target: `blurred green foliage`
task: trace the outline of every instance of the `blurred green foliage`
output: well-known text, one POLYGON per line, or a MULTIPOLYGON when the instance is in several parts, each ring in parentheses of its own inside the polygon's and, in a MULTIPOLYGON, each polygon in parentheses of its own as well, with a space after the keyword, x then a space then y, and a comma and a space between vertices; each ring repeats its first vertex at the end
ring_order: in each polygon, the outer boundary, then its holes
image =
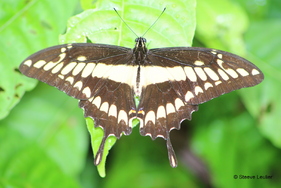
POLYGON ((0 187, 155 187, 278 187, 281 183, 281 117, 281 104, 280 100, 281 88, 281 36, 281 4, 279 0, 237 0, 197 0, 197 8, 192 7, 194 1, 187 0, 141 1, 115 1, 103 0, 99 1, 85 0, 60 1, 42 0, 0 1, 0 120, 0 187), (265 73, 265 79, 260 85, 227 94, 199 106, 199 111, 193 114, 193 120, 183 122, 181 131, 171 131, 172 139, 179 161, 179 166, 173 170, 169 165, 164 141, 160 139, 153 141, 148 137, 141 137, 136 127, 130 136, 123 136, 110 151, 106 165, 107 176, 101 179, 93 163, 93 155, 90 146, 90 141, 82 111, 78 107, 76 100, 53 88, 21 75, 18 70, 19 63, 29 55, 41 49, 57 44, 60 37, 60 42, 85 41, 85 34, 94 42, 123 45, 129 47, 133 47, 135 35, 125 26, 111 8, 116 7, 130 26, 139 36, 145 32, 166 6, 167 10, 157 23, 145 36, 148 40, 148 47, 181 46, 191 45, 196 22, 195 38, 192 45, 219 49, 238 54, 248 59, 258 66, 265 73), (65 32, 68 18, 75 15, 68 22, 68 35, 58 36, 65 32), (272 176, 271 179, 257 179, 257 176, 272 176), (244 176, 254 176, 256 179, 240 179, 244 176), (111 30, 115 28, 122 28, 120 32, 111 30), (196 9, 196 21, 192 16, 196 9), (98 11, 91 12, 92 7, 98 11), (238 174, 238 179, 233 178, 238 174))

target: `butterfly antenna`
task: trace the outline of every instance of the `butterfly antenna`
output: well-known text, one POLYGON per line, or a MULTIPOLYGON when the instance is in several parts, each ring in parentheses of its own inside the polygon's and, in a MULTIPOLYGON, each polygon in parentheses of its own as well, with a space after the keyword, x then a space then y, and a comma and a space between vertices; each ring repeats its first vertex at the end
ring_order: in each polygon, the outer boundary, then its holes
POLYGON ((114 10, 123 22, 136 36, 137 38, 138 36, 130 27, 120 15, 116 9, 114 7, 114 10))
POLYGON ((154 22, 146 31, 142 36, 143 38, 144 36, 156 23, 163 14, 165 12, 166 8, 167 7, 165 7, 162 12, 154 22))

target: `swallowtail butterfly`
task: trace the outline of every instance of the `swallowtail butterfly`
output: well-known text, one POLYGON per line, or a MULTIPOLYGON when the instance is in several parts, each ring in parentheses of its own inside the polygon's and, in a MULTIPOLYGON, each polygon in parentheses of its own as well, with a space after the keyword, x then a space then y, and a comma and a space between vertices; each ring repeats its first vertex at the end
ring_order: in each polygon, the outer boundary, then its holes
POLYGON ((69 95, 79 100, 79 107, 83 109, 86 117, 90 117, 95 121, 95 125, 104 129, 104 136, 100 147, 95 157, 95 164, 98 165, 101 161, 105 140, 112 135, 120 138, 122 134, 129 135, 132 131, 132 121, 135 117, 140 120, 140 134, 144 136, 148 135, 153 139, 160 137, 166 140, 169 160, 172 167, 177 167, 177 160, 169 136, 171 129, 180 129, 181 122, 185 119, 191 120, 191 113, 198 110, 198 105, 226 93, 234 90, 259 84, 264 78, 263 73, 255 65, 239 56, 223 51, 205 48, 193 47, 181 47, 146 49, 146 38, 138 37, 134 49, 124 47, 102 44, 78 43, 59 45, 44 49, 30 56, 21 63, 20 70, 26 76, 35 78, 59 89, 69 95), (140 101, 137 107, 134 97, 139 97, 140 101))

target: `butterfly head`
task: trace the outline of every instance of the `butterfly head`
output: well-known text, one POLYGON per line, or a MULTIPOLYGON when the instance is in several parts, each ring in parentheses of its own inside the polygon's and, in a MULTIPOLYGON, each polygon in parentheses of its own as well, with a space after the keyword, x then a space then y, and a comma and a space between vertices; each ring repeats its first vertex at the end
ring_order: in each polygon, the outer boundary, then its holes
POLYGON ((136 44, 135 47, 136 48, 146 48, 146 39, 142 37, 139 37, 135 39, 136 44))
POLYGON ((139 37, 135 39, 135 43, 136 42, 135 46, 133 50, 133 52, 135 56, 136 61, 138 64, 142 64, 144 61, 146 57, 147 52, 146 43, 146 39, 142 37, 139 37))

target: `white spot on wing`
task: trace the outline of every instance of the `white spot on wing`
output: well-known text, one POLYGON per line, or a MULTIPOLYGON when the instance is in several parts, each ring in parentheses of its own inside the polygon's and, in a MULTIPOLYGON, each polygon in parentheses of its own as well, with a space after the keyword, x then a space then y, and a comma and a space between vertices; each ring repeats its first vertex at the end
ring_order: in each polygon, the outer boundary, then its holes
POLYGON ((80 81, 78 81, 78 83, 77 81, 73 87, 75 87, 80 91, 82 89, 83 85, 84 84, 80 81))
POLYGON ((222 81, 216 81, 215 84, 216 86, 222 83, 222 81))
POLYGON ((205 90, 209 89, 210 88, 214 86, 209 82, 206 82, 204 85, 205 90))
POLYGON ((36 62, 33 66, 36 68, 40 68, 46 64, 47 62, 43 60, 40 60, 36 62))
POLYGON ((148 122, 148 121, 152 121, 153 124, 155 124, 155 113, 152 111, 150 111, 146 114, 145 119, 145 124, 149 123, 148 122))
POLYGON ((81 72, 85 66, 87 64, 83 63, 78 63, 77 65, 73 70, 72 74, 75 76, 81 72))
POLYGON ((238 77, 238 74, 232 69, 226 69, 226 71, 231 77, 236 78, 238 77))
POLYGON ((127 126, 128 122, 128 117, 127 113, 123 110, 120 110, 118 114, 118 118, 117 122, 120 123, 121 120, 123 120, 127 126))
POLYGON ((260 74, 260 73, 257 69, 253 69, 251 73, 253 76, 256 75, 260 74))
POLYGON ((51 72, 54 74, 58 73, 60 71, 64 64, 62 61, 61 63, 59 63, 54 69, 53 68, 51 72))
POLYGON ((166 106, 166 111, 167 115, 171 113, 175 113, 176 112, 175 109, 174 105, 171 103, 167 103, 166 106))
POLYGON ((64 78, 64 76, 60 74, 59 73, 58 77, 63 80, 64 78))
POLYGON ((193 63, 198 66, 201 66, 205 65, 203 61, 197 60, 193 63))
POLYGON ((185 100, 187 103, 190 99, 194 98, 194 96, 192 92, 188 91, 187 92, 185 95, 185 100))
POLYGON ((62 69, 61 74, 65 75, 69 73, 77 64, 76 62, 71 62, 68 64, 62 69))
POLYGON ((197 74, 201 79, 201 80, 206 81, 207 79, 207 77, 205 73, 202 68, 198 67, 195 67, 194 69, 197 74))
POLYGON ((215 81, 219 80, 219 78, 217 74, 216 75, 215 70, 214 72, 211 68, 205 67, 204 69, 207 74, 211 79, 215 81))
POLYGON ((224 61, 223 61, 219 59, 218 58, 217 62, 220 67, 232 77, 235 78, 239 77, 238 76, 238 74, 232 69, 231 68, 225 69, 223 66, 224 61))
POLYGON ((66 81, 67 81, 72 85, 74 82, 74 78, 72 76, 68 76, 70 77, 67 77, 66 81))
POLYGON ((95 64, 93 63, 87 63, 84 69, 83 70, 82 74, 81 75, 83 78, 88 77, 92 72, 95 66, 95 64))
POLYGON ((186 75, 190 81, 195 82, 197 81, 197 77, 193 69, 191 68, 193 67, 184 67, 184 68, 186 75))
POLYGON ((85 87, 82 92, 83 93, 85 94, 87 98, 91 97, 91 91, 89 87, 85 87))
POLYGON ((175 105, 177 112, 183 105, 184 107, 184 104, 181 99, 177 98, 175 100, 175 105))
POLYGON ((79 61, 83 61, 87 60, 87 57, 80 55, 82 56, 78 56, 77 59, 79 61))
POLYGON ((58 63, 62 61, 66 56, 66 53, 62 53, 59 55, 60 59, 56 62, 58 63))
POLYGON ((23 64, 29 67, 32 65, 32 60, 28 59, 30 60, 26 60, 23 64))
POLYGON ((248 76, 249 74, 246 70, 242 68, 239 68, 235 70, 242 76, 248 76))
POLYGON ((100 107, 101 103, 101 98, 102 97, 98 96, 97 97, 96 96, 92 102, 92 104, 96 106, 98 109, 100 107))
POLYGON ((200 86, 196 86, 195 89, 195 94, 198 95, 199 93, 203 93, 203 91, 201 87, 200 86))
POLYGON ((108 116, 112 116, 117 118, 117 109, 116 105, 112 104, 109 109, 108 116))
POLYGON ((163 107, 162 105, 158 107, 157 112, 157 119, 160 118, 165 118, 166 116, 166 112, 164 106, 163 107))
POLYGON ((220 75, 224 80, 228 80, 229 79, 228 75, 223 71, 224 70, 218 69, 218 72, 220 75))
POLYGON ((62 49, 61 47, 61 53, 63 53, 67 50, 64 46, 62 49))
POLYGON ((106 113, 107 113, 109 109, 109 105, 108 102, 103 102, 100 108, 100 111, 102 111, 106 113))
POLYGON ((54 66, 58 64, 58 62, 49 62, 42 68, 46 71, 47 71, 54 67, 54 66))
POLYGON ((217 54, 217 57, 221 59, 223 58, 223 55, 221 54, 217 54))

